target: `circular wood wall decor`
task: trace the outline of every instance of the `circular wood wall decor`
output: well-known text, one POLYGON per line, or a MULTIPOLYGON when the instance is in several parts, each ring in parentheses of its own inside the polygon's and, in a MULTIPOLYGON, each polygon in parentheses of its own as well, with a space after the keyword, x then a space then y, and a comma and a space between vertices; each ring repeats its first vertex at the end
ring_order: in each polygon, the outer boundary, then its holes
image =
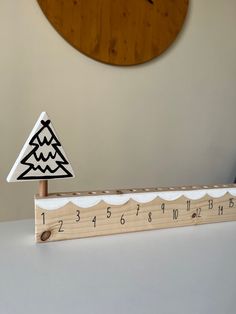
POLYGON ((57 31, 73 46, 81 52, 90 57, 96 60, 110 64, 117 65, 131 65, 143 63, 156 57, 162 53, 172 44, 183 25, 188 9, 188 0, 37 0, 41 8, 48 19, 57 31))

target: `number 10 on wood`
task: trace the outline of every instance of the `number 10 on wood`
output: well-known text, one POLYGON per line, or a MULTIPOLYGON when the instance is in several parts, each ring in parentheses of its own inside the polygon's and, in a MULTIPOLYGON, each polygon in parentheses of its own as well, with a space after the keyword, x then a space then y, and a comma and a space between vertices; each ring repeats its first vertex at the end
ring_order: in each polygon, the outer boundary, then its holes
POLYGON ((74 177, 73 171, 50 120, 44 111, 40 116, 7 178, 8 182, 14 182, 32 180, 39 180, 39 192, 35 199, 35 226, 36 242, 42 242, 78 238, 129 232, 209 223, 236 220, 236 185, 197 186, 173 188, 153 188, 98 191, 65 193, 47 193, 47 180, 52 179, 69 178, 74 177))

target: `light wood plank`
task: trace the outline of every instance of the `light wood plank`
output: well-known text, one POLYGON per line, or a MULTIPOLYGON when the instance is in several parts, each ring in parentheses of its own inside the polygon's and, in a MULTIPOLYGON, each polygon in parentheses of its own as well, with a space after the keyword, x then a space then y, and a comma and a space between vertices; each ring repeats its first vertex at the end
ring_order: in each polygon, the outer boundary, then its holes
POLYGON ((215 198, 207 195, 197 200, 191 200, 184 196, 172 201, 167 201, 158 197, 152 201, 147 203, 141 204, 131 199, 123 205, 110 205, 102 201, 95 206, 88 208, 82 208, 75 205, 71 202, 59 209, 53 210, 48 210, 42 209, 36 206, 35 211, 35 233, 37 242, 53 241, 96 236, 147 230, 186 226, 211 223, 230 221, 236 220, 236 198, 227 192, 224 196, 215 198))

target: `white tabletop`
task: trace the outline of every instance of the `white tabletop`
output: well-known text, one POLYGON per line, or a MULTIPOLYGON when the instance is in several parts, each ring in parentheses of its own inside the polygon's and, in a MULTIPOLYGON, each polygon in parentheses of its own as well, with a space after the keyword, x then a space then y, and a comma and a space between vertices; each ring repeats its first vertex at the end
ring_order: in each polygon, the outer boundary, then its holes
POLYGON ((192 314, 236 314, 236 222, 223 223, 193 227, 188 227, 93 238, 41 244, 34 244, 34 222, 29 220, 14 222, 0 223, 0 314, 51 314, 78 313, 85 314, 90 313, 114 314, 119 313, 192 314))

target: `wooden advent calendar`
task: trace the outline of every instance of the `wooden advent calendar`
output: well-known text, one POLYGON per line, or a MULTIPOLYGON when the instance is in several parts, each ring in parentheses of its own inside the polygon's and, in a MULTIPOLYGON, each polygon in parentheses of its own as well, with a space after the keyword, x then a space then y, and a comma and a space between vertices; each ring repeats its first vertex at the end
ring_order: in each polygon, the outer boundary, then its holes
POLYGON ((44 111, 40 116, 7 178, 8 182, 39 180, 39 194, 35 196, 35 236, 36 242, 44 242, 129 232, 212 223, 236 220, 236 184, 223 184, 216 185, 171 187, 165 188, 155 188, 107 190, 85 192, 53 193, 48 194, 47 187, 47 181, 52 179, 73 178, 74 173, 66 155, 57 136, 51 121, 44 111))

